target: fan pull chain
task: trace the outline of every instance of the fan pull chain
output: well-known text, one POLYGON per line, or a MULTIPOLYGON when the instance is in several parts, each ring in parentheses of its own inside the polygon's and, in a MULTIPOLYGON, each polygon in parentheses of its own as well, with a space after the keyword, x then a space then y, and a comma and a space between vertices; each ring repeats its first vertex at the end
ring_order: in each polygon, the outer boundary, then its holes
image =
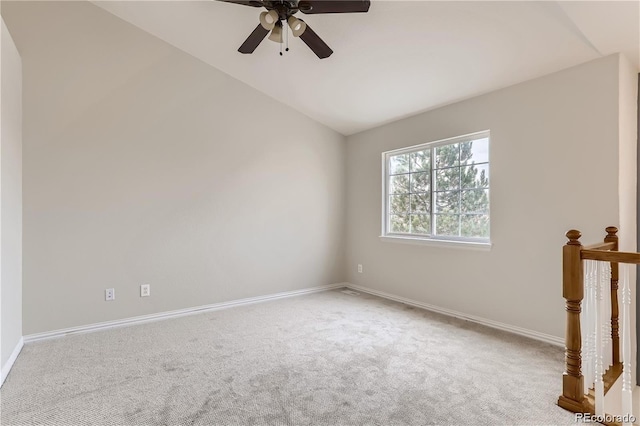
POLYGON ((288 44, 289 40, 288 36, 289 30, 288 24, 285 28, 286 36, 285 34, 286 42, 286 47, 285 51, 288 52, 289 50, 289 46, 288 44))
MULTIPOLYGON (((280 56, 283 56, 283 38, 281 38, 280 43, 280 56)), ((281 22, 283 21, 280 21, 282 30, 286 31, 285 32, 285 33, 287 32, 284 23, 281 22)), ((285 36, 283 37, 286 37, 286 33, 285 36)))
POLYGON ((278 19, 275 24, 275 26, 274 28, 280 27, 280 35, 279 40, 278 42, 280 51, 278 55, 283 56, 283 48, 282 50, 283 38, 282 31, 284 28, 280 19, 278 19))

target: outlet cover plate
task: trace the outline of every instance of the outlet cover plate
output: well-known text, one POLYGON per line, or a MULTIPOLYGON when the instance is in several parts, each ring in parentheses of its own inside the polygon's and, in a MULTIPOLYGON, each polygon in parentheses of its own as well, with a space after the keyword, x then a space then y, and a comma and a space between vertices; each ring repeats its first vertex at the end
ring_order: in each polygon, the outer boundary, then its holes
POLYGON ((105 290, 105 301, 113 301, 115 298, 115 290, 114 288, 110 288, 105 290))
POLYGON ((144 284, 140 286, 140 297, 146 297, 150 296, 150 285, 148 284, 144 284))

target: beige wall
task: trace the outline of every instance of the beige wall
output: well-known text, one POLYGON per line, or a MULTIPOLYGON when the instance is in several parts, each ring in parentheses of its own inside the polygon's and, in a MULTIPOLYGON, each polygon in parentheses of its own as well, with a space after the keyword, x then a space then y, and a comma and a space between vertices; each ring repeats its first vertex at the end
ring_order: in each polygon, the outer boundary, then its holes
MULTIPOLYGON (((565 314, 561 290, 561 247, 565 242, 564 233, 571 228, 582 230, 585 243, 601 241, 605 226, 620 224, 618 188, 619 158, 618 141, 619 57, 614 55, 544 77, 422 114, 349 137, 347 145, 348 195, 347 271, 350 282, 451 310, 559 337, 564 335, 565 314), (420 246, 380 241, 381 205, 381 152, 469 133, 491 129, 491 251, 476 251, 453 248, 420 246), (357 273, 356 264, 363 264, 364 273, 357 273)), ((634 231, 624 229, 623 238, 632 238, 634 231)))
POLYGON ((100 9, 83 2, 23 4, 7 4, 3 9, 23 56, 25 93, 24 180, 24 331, 25 335, 63 328, 298 289, 344 281, 345 157, 344 137, 100 9), (151 297, 139 298, 139 285, 151 283, 151 297), (104 302, 104 289, 115 287, 116 301, 104 302))
MULTIPOLYGON (((0 366, 4 367, 22 337, 22 91, 21 58, 3 20, 2 19, 0 42, 1 55, 0 86, 0 129, 0 262, 0 366)), ((2 378, 8 373, 3 369, 2 378)))
POLYGON ((620 249, 626 251, 636 251, 637 229, 636 211, 637 201, 637 129, 638 111, 637 104, 638 82, 638 69, 630 63, 624 55, 619 55, 620 64, 619 69, 619 139, 620 143, 619 162, 619 185, 618 189, 620 201, 620 225, 625 233, 620 249))
MULTIPOLYGON (((620 228, 625 231, 621 243, 620 250, 633 252, 637 251, 637 152, 638 136, 637 131, 638 109, 637 105, 638 83, 638 69, 630 63, 624 55, 620 55, 619 80, 619 139, 620 143, 619 162, 619 184, 618 188, 620 208, 620 228)), ((636 328, 636 313, 637 306, 636 287, 636 266, 628 265, 631 296, 631 301, 636 307, 630 311, 630 318, 632 329, 631 337, 632 343, 631 348, 633 361, 631 371, 637 372, 637 332, 633 332, 636 328)))

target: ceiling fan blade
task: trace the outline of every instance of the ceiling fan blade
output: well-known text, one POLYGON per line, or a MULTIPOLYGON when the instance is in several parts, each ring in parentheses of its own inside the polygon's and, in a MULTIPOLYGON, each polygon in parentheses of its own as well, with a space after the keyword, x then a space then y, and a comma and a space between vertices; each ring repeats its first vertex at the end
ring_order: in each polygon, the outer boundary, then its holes
POLYGON ((218 1, 231 3, 248 6, 255 7, 260 7, 264 6, 261 0, 218 0, 218 1))
POLYGON ((240 47, 238 51, 245 54, 249 54, 252 53, 267 35, 270 32, 264 28, 260 23, 254 30, 240 47))
POLYGON ((347 13, 368 12, 370 5, 370 0, 301 0, 298 5, 300 11, 306 14, 340 13, 347 13))
POLYGON ((321 59, 329 57, 333 52, 331 48, 307 25, 305 30, 300 36, 304 43, 321 59))

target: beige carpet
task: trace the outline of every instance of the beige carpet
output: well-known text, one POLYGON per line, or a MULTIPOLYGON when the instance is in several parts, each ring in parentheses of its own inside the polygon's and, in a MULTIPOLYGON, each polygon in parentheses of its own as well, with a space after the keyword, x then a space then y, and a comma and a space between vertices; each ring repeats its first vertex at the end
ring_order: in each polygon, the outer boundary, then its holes
POLYGON ((561 388, 563 349, 363 294, 352 296, 336 290, 140 325, 34 343, 26 345, 1 391, 1 425, 545 425, 575 424, 573 415, 554 405, 561 388))

